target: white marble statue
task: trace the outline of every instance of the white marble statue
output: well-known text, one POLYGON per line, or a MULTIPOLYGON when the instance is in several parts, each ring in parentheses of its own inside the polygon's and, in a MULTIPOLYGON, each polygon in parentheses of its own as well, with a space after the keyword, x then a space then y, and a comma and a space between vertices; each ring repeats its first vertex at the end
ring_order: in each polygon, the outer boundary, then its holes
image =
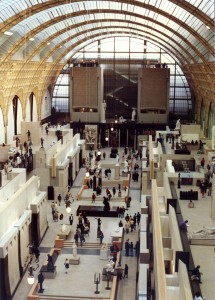
POLYGON ((120 125, 121 123, 125 123, 126 122, 126 118, 125 120, 122 115, 121 117, 120 115, 119 120, 120 125))
POLYGON ((126 159, 124 162, 124 172, 127 173, 128 171, 128 163, 126 159))
POLYGON ((61 228, 61 230, 64 234, 65 233, 67 229, 67 225, 63 224, 61 228))
POLYGON ((132 119, 130 120, 135 121, 136 113, 136 111, 133 107, 132 115, 132 119))
POLYGON ((72 246, 73 252, 73 257, 76 257, 77 255, 77 246, 74 242, 73 244, 73 248, 72 246))
POLYGON ((113 270, 115 264, 113 260, 110 259, 107 264, 106 267, 106 269, 111 271, 112 270, 113 270))
POLYGON ((215 237, 215 227, 209 227, 203 226, 203 228, 192 232, 191 237, 194 238, 210 238, 214 239, 215 237))
POLYGON ((119 162, 119 154, 117 154, 116 157, 116 164, 120 163, 119 162))
POLYGON ((176 123, 175 130, 180 130, 181 125, 180 120, 179 118, 176 123))

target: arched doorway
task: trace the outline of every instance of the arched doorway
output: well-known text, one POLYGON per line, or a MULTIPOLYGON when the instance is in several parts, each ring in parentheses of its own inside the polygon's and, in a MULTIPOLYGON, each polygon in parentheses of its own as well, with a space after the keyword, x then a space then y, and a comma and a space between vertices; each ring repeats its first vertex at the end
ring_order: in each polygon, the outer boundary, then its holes
POLYGON ((33 92, 32 92, 29 97, 29 101, 27 102, 26 109, 26 121, 29 122, 34 122, 38 120, 37 107, 36 98, 33 92))
POLYGON ((7 143, 12 143, 14 135, 17 135, 21 133, 21 121, 23 120, 21 103, 18 96, 16 94, 13 99, 10 105, 8 113, 8 117, 7 136, 7 143))

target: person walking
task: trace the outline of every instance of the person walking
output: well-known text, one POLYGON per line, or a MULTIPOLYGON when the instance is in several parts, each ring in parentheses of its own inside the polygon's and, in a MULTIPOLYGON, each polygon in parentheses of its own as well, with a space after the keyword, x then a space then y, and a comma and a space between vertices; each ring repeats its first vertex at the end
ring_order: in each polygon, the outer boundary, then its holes
POLYGON ((103 152, 103 157, 104 161, 106 157, 106 153, 104 152, 103 152))
POLYGON ((57 200, 58 198, 59 207, 61 205, 61 201, 62 199, 61 194, 59 194, 57 200))
POLYGON ((83 242, 85 242, 85 240, 84 233, 82 231, 80 234, 80 243, 82 247, 83 242))
POLYGON ((71 214, 69 218, 70 225, 72 226, 73 224, 73 214, 71 214))
POLYGON ((79 234, 77 229, 76 232, 74 236, 74 239, 77 246, 78 246, 79 234))
POLYGON ((130 248, 130 256, 133 256, 133 252, 134 246, 132 241, 130 244, 129 250, 130 248))
POLYGON ((67 274, 68 273, 69 265, 69 261, 66 257, 64 264, 65 268, 65 273, 67 274))
POLYGON ((100 218, 94 218, 97 219, 97 231, 101 231, 101 226, 102 222, 100 218))
POLYGON ((104 236, 103 232, 100 230, 99 239, 100 237, 100 244, 102 244, 104 236))
POLYGON ((125 243, 125 256, 129 256, 129 252, 130 246, 129 239, 127 239, 125 243))
POLYGON ((124 278, 128 278, 128 270, 129 268, 127 264, 125 264, 124 273, 124 277, 123 275, 124 278))
POLYGON ((129 221, 126 221, 124 225, 125 230, 127 234, 129 233, 130 223, 129 221))
POLYGON ((92 195, 92 203, 95 203, 96 196, 94 192, 92 195))
POLYGON ((123 227, 123 223, 121 219, 118 224, 118 227, 123 227))

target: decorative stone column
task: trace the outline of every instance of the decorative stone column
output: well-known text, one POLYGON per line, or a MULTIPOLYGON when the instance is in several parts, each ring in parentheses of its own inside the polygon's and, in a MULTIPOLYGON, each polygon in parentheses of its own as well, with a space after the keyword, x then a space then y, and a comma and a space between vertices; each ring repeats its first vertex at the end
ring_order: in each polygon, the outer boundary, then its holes
POLYGON ((105 113, 106 111, 106 107, 107 105, 104 99, 103 102, 101 106, 101 123, 106 123, 105 113))
POLYGON ((116 164, 115 167, 115 178, 113 179, 118 180, 120 179, 120 168, 119 164, 116 164))

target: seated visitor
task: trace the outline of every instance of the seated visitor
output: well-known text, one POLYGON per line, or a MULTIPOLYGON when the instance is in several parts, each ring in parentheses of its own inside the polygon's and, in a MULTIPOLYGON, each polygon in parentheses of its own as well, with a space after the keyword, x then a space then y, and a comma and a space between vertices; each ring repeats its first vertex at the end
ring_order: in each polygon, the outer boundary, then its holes
POLYGON ((188 224, 188 220, 184 220, 186 221, 182 221, 179 226, 180 228, 181 229, 187 231, 187 227, 190 226, 188 224))
POLYGON ((196 280, 200 283, 202 283, 201 279, 201 275, 202 275, 204 274, 200 272, 200 265, 197 266, 197 267, 192 270, 191 274, 191 278, 192 280, 196 280))

